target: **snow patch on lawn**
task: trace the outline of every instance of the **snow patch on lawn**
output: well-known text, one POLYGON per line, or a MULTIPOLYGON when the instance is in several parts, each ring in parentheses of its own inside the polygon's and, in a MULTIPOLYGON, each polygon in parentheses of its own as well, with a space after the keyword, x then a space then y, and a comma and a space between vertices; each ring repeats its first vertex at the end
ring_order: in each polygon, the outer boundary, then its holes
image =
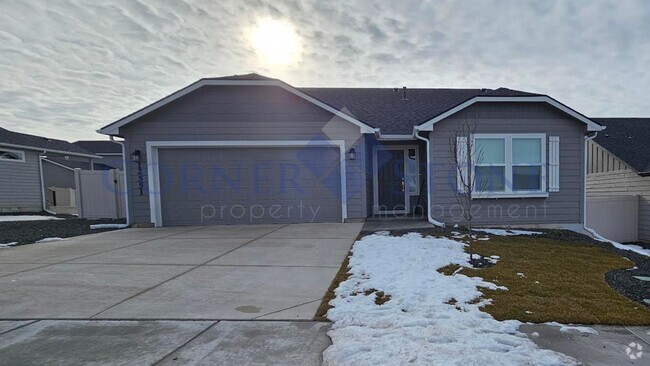
POLYGON ((328 334, 334 343, 324 353, 324 364, 329 365, 425 364, 442 365, 524 365, 577 365, 574 359, 549 350, 540 350, 527 336, 517 331, 520 321, 498 321, 479 309, 490 302, 487 299, 475 305, 470 302, 483 294, 477 288, 507 289, 479 278, 458 274, 447 276, 437 272, 439 268, 452 264, 468 266, 469 254, 464 252, 465 244, 446 238, 423 237, 415 232, 399 237, 375 235, 366 236, 354 244, 350 261, 350 277, 339 285, 327 316, 334 323, 328 334), (379 290, 391 299, 378 306, 376 302, 379 290))
POLYGON ((52 220, 63 220, 65 219, 52 216, 32 215, 0 215, 0 222, 26 221, 52 220))
POLYGON ((485 233, 500 236, 504 236, 527 235, 540 235, 544 234, 542 232, 538 232, 521 230, 517 230, 495 229, 473 229, 474 231, 485 232, 485 233))
POLYGON ((0 249, 5 248, 9 248, 17 245, 19 243, 15 242, 9 242, 11 243, 0 244, 0 249))
POLYGON ((560 327, 560 332, 564 333, 577 332, 585 334, 592 334, 596 335, 600 334, 594 329, 590 327, 582 326, 567 325, 555 322, 547 322, 546 325, 560 327))

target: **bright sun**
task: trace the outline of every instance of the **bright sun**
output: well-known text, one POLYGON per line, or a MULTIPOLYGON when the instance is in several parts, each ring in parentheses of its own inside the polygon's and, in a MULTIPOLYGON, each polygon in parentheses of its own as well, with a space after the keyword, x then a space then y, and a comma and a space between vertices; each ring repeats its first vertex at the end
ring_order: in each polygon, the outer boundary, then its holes
POLYGON ((271 64, 281 65, 288 65, 298 60, 301 46, 299 37, 292 26, 287 23, 269 19, 265 19, 258 22, 251 32, 251 44, 259 56, 265 61, 271 64))

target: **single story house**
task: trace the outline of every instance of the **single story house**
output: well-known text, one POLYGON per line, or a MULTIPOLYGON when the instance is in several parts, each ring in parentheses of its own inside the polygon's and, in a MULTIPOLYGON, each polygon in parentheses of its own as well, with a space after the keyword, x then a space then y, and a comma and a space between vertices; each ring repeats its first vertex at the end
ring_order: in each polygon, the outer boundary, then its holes
MULTIPOLYGON (((56 186, 53 181, 47 182, 45 178, 46 160, 51 159, 76 160, 80 159, 89 162, 100 157, 93 154, 89 151, 65 141, 10 131, 0 127, 0 212, 39 212, 44 210, 47 206, 46 202, 47 198, 46 187, 56 186)), ((56 179, 47 174, 49 179, 56 179)))
POLYGON ((282 81, 254 74, 200 80, 99 130, 103 134, 124 139, 129 223, 160 226, 261 223, 336 222, 364 219, 373 216, 424 215, 433 225, 464 223, 458 200, 460 177, 478 177, 483 187, 473 201, 474 223, 482 225, 583 225, 585 212, 585 172, 586 142, 605 127, 549 96, 508 89, 310 88, 296 88, 282 81), (458 170, 453 157, 465 154, 459 146, 467 146, 467 140, 481 147, 482 159, 467 163, 473 169, 458 170))
POLYGON ((114 169, 123 170, 123 165, 122 146, 118 143, 108 140, 82 140, 72 143, 83 148, 102 158, 100 161, 93 161, 94 165, 91 169, 98 170, 114 169))
MULTIPOLYGON (((588 150, 587 193, 589 200, 604 202, 612 206, 600 221, 601 227, 593 227, 614 240, 629 241, 641 240, 650 241, 650 118, 594 118, 595 121, 607 125, 607 129, 599 134, 594 140, 589 142, 588 150), (628 222, 631 218, 635 223, 628 222)), ((599 215, 597 211, 592 215, 599 215)))

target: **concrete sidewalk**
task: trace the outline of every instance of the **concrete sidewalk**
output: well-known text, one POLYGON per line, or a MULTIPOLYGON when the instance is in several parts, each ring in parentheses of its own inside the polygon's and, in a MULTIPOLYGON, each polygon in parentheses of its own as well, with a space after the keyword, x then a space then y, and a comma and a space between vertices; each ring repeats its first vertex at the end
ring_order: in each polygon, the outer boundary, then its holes
POLYGON ((619 366, 632 365, 650 365, 650 326, 605 326, 599 325, 589 326, 599 334, 582 333, 571 329, 561 331, 561 327, 543 324, 525 324, 520 327, 520 331, 525 333, 541 348, 549 349, 572 357, 586 365, 601 366, 615 365, 619 366))
POLYGON ((189 321, 59 321, 0 322, 0 365, 122 365, 126 366, 143 365, 247 365, 251 364, 280 365, 321 365, 322 353, 331 343, 326 334, 330 324, 311 322, 287 322, 237 321, 233 322, 189 321))
POLYGON ((63 241, 22 246, 0 250, 0 320, 39 319, 210 320, 262 319, 291 320, 311 320, 331 282, 359 232, 363 224, 324 224, 260 225, 127 229, 71 238, 63 241))

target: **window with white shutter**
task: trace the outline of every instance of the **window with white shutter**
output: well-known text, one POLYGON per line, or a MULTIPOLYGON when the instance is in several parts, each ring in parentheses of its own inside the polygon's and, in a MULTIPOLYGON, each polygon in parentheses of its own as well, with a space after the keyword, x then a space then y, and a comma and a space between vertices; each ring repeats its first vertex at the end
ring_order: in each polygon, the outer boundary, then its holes
POLYGON ((549 192, 559 192, 559 181, 560 147, 559 143, 560 139, 559 136, 550 136, 549 139, 549 192))

